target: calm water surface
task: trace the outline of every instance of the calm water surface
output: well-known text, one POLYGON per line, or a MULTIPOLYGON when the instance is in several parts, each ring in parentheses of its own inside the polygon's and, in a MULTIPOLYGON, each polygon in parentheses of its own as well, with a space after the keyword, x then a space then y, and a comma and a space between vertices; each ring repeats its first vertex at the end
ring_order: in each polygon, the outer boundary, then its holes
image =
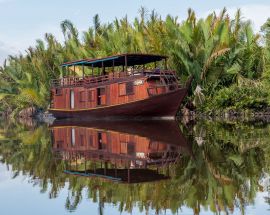
POLYGON ((177 123, 165 121, 109 122, 56 121, 51 125, 44 124, 40 125, 32 121, 16 122, 0 121, 0 215, 49 214, 224 214, 270 214, 270 124, 257 121, 237 121, 233 122, 200 120, 196 122, 184 123, 177 123))

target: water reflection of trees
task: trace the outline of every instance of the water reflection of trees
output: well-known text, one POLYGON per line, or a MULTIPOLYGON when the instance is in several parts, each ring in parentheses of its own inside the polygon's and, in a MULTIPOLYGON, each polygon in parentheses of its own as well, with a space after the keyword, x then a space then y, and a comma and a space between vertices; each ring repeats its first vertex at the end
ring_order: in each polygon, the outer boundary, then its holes
POLYGON ((100 212, 102 211, 105 203, 111 203, 118 206, 120 211, 126 211, 131 212, 134 207, 138 207, 141 211, 153 209, 157 212, 169 209, 175 213, 185 206, 192 208, 195 214, 199 214, 202 209, 207 209, 213 212, 224 211, 229 213, 239 208, 243 213, 247 204, 253 204, 256 193, 264 188, 258 183, 263 174, 269 171, 269 161, 265 158, 269 157, 268 137, 270 129, 269 125, 264 124, 232 123, 202 121, 197 123, 192 129, 190 139, 192 146, 193 156, 182 156, 176 165, 170 165, 169 169, 161 169, 165 174, 168 170, 173 179, 163 181, 139 184, 125 184, 115 183, 96 178, 91 179, 63 174, 65 162, 58 159, 52 154, 49 132, 45 124, 34 128, 26 127, 20 124, 8 123, 2 123, 0 133, 2 137, 0 147, 0 156, 2 162, 10 165, 15 177, 21 172, 29 176, 34 184, 40 187, 41 193, 49 192, 49 198, 56 198, 59 192, 67 185, 69 191, 65 206, 69 211, 76 210, 83 197, 83 191, 87 190, 88 197, 91 201, 99 203, 100 212))

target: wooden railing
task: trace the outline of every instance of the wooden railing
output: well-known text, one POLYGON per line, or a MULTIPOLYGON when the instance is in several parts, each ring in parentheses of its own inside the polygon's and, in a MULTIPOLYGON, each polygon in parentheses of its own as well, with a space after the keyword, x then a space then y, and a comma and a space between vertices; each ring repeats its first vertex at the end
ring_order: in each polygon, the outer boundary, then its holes
POLYGON ((97 84, 104 83, 115 80, 122 79, 135 76, 142 75, 147 76, 154 75, 158 75, 163 77, 172 76, 176 79, 176 75, 175 71, 165 70, 145 70, 147 71, 142 71, 122 72, 113 72, 106 75, 94 76, 74 77, 66 77, 59 79, 55 79, 51 80, 51 87, 55 88, 62 87, 88 87, 97 84))

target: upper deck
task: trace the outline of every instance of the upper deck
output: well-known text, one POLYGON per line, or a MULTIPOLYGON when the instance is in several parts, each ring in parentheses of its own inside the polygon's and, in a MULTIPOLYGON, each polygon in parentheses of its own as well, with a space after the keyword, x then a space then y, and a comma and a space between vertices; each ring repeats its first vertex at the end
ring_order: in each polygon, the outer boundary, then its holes
POLYGON ((140 78, 147 77, 145 78, 153 77, 157 77, 167 79, 174 78, 172 79, 176 80, 176 72, 174 71, 167 70, 167 57, 160 55, 138 54, 123 54, 119 55, 111 56, 105 58, 93 59, 86 59, 75 61, 68 62, 61 64, 65 69, 65 75, 63 78, 51 80, 51 88, 74 87, 83 87, 88 88, 103 85, 140 78), (153 69, 146 68, 147 64, 152 64, 153 69), (156 65, 163 61, 162 69, 156 65), (76 73, 80 73, 83 75, 80 76, 76 73), (80 67, 78 70, 78 66, 80 67))
POLYGON ((92 75, 81 77, 72 77, 72 76, 60 78, 61 79, 55 79, 51 80, 51 86, 52 88, 73 87, 83 87, 87 88, 110 84, 123 81, 127 81, 131 80, 135 78, 140 78, 147 77, 145 78, 155 77, 164 78, 168 78, 172 77, 176 79, 176 73, 175 71, 165 70, 141 70, 143 71, 127 72, 112 72, 105 75, 92 75))

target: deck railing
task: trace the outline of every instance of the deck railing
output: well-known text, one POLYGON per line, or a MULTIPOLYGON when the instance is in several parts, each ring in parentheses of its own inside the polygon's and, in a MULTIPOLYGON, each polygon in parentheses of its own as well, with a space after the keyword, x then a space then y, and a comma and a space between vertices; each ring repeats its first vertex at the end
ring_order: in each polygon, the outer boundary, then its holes
POLYGON ((73 77, 66 77, 58 79, 55 79, 51 80, 51 87, 55 88, 66 87, 89 87, 94 85, 108 82, 116 80, 123 79, 136 76, 141 76, 139 75, 145 76, 158 75, 167 78, 172 75, 176 80, 176 73, 175 71, 167 70, 145 70, 147 71, 143 71, 123 72, 112 72, 108 74, 104 75, 96 76, 73 77))

